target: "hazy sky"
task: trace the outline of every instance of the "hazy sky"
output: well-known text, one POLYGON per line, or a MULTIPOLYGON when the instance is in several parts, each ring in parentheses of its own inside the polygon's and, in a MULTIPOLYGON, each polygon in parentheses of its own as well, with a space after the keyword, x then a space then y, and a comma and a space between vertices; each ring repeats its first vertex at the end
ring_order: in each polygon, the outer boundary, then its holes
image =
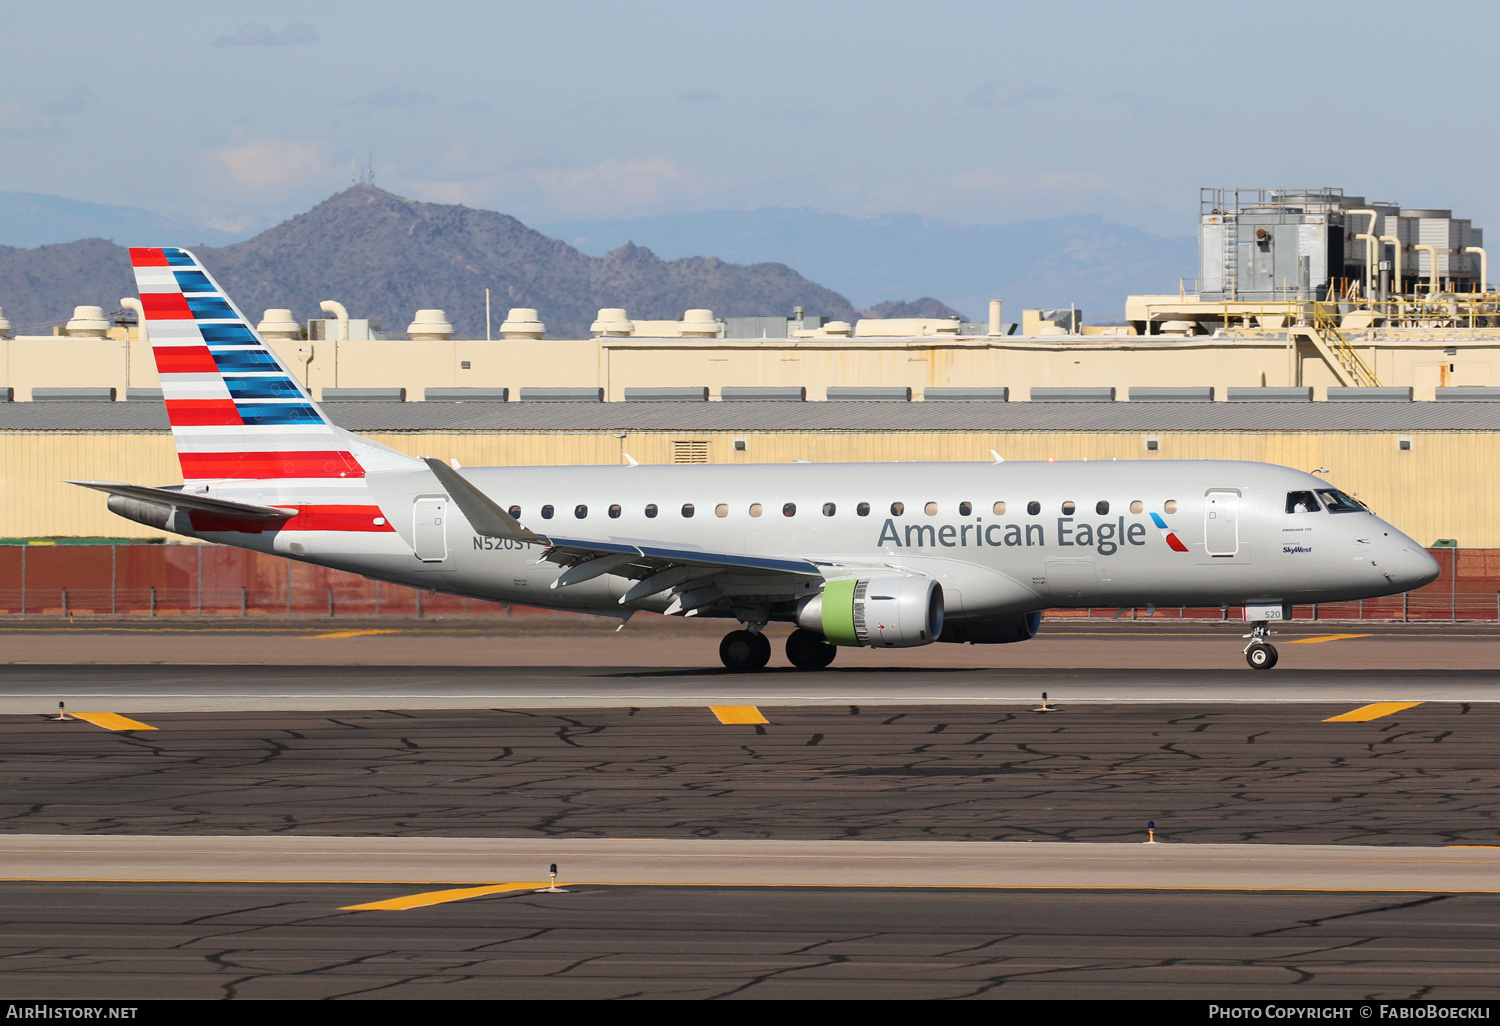
POLYGON ((1486 227, 1500 226, 1494 122, 1500 66, 1492 56, 1498 5, 1455 3, 1422 15, 1420 5, 1379 2, 1140 3, 745 0, 507 3, 383 2, 142 4, 79 0, 65 5, 15 4, 7 9, 0 102, 0 188, 142 207, 235 229, 282 219, 350 184, 352 168, 373 159, 375 184, 410 197, 501 209, 532 222, 782 205, 856 214, 906 211, 978 224, 1086 211, 1173 235, 1194 232, 1199 185, 1333 186, 1410 206, 1446 206, 1486 227))

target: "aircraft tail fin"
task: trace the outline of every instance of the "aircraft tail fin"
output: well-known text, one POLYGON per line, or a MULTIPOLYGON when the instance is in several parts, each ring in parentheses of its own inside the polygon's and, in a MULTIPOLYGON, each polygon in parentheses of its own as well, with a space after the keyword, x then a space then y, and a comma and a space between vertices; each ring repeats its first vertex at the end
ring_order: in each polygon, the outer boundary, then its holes
POLYGON ((359 478, 374 464, 409 466, 417 461, 337 427, 191 252, 180 248, 131 248, 132 265, 185 481, 359 478))

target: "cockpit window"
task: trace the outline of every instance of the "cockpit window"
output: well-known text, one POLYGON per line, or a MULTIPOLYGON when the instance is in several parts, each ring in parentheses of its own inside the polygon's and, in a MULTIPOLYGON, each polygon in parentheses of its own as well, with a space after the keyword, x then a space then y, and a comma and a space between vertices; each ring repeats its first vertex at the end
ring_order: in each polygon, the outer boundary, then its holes
POLYGON ((1318 493, 1330 513, 1360 512, 1365 510, 1364 506, 1356 500, 1339 490, 1335 489, 1319 489, 1318 493))
POLYGON ((1285 512, 1289 514, 1298 513, 1315 512, 1319 511, 1320 507, 1312 491, 1295 491, 1287 493, 1285 512))

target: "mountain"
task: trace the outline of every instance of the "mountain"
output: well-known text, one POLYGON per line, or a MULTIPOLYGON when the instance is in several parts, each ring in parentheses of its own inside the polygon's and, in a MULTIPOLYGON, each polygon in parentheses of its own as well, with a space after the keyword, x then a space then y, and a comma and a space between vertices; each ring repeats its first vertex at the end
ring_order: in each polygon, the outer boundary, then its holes
POLYGON ((960 312, 931 297, 923 297, 912 302, 892 301, 878 303, 864 313, 871 318, 920 318, 943 319, 957 317, 961 320, 965 319, 960 312))
MULTIPOLYGON (((647 249, 627 243, 601 256, 589 256, 504 214, 454 205, 413 202, 368 185, 357 185, 243 243, 194 250, 246 314, 257 319, 264 308, 289 307, 300 320, 321 316, 320 300, 341 301, 355 318, 379 318, 390 336, 402 335, 416 308, 444 308, 459 337, 484 338, 484 289, 491 288, 496 330, 509 306, 538 308, 551 337, 585 337, 600 307, 622 307, 642 319, 676 319, 688 308, 708 307, 721 317, 787 312, 799 304, 810 312, 852 321, 859 313, 846 299, 777 262, 742 266, 702 255, 665 262, 647 249)), ((0 247, 0 305, 19 333, 24 325, 62 322, 76 304, 95 303, 112 310, 132 289, 126 252, 99 238, 29 250, 0 247)))
POLYGON ((140 208, 106 205, 41 194, 0 191, 0 245, 19 247, 38 247, 67 241, 97 237, 128 245, 158 246, 163 245, 195 246, 232 244, 245 236, 208 227, 199 223, 169 218, 140 208))
POLYGON ((99 305, 107 312, 118 309, 120 297, 136 295, 136 288, 127 251, 109 241, 97 238, 30 249, 0 247, 0 307, 14 334, 50 334, 53 326, 66 322, 76 305, 99 305))
POLYGON ((1065 308, 1073 302, 1094 322, 1120 317, 1126 294, 1176 292, 1179 277, 1196 275, 1197 249, 1193 236, 1167 237, 1111 222, 1095 215, 1057 217, 998 226, 965 225, 909 214, 859 217, 776 207, 744 212, 723 211, 620 220, 579 221, 538 226, 588 253, 599 253, 631 240, 669 259, 711 252, 738 263, 771 260, 788 264, 866 307, 895 296, 931 296, 975 319, 986 319, 989 299, 1004 300, 1006 320, 1018 320, 1021 308, 1065 308))

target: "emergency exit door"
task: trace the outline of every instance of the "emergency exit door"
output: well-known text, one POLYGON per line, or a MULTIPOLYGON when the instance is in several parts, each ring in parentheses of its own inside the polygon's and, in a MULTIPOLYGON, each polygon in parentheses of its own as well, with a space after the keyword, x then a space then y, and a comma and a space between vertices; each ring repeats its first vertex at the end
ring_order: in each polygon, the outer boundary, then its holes
POLYGON ((1240 491, 1231 489, 1217 489, 1206 492, 1205 511, 1205 550, 1209 556, 1234 556, 1238 551, 1238 514, 1241 498, 1240 491))
POLYGON ((413 537, 415 553, 418 559, 427 562, 440 562, 446 559, 447 553, 446 528, 446 497, 423 497, 415 500, 413 537))

